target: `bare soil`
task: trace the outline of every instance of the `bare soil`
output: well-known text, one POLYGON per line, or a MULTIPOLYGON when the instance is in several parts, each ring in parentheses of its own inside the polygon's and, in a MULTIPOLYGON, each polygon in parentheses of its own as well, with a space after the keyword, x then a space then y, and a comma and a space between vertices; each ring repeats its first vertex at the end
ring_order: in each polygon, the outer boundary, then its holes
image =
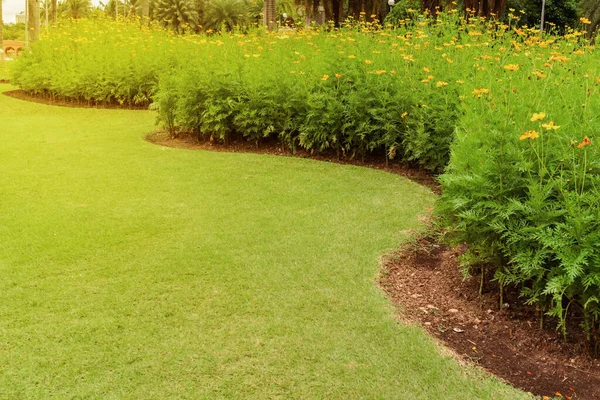
MULTIPOLYGON (((32 94, 22 90, 13 90, 2 93, 5 95, 21 100, 29 101, 47 105, 77 108, 90 108, 113 109, 144 110, 148 110, 148 105, 138 105, 120 104, 117 102, 99 102, 94 100, 86 101, 76 99, 62 98, 57 98, 49 96, 38 95, 32 94)), ((0 83, 8 83, 11 81, 5 82, 0 81, 0 83)))
POLYGON ((420 325, 454 351, 459 357, 468 362, 477 364, 516 387, 539 396, 560 397, 575 399, 600 399, 600 359, 592 357, 584 345, 583 332, 574 324, 569 325, 570 333, 566 341, 554 329, 554 322, 547 318, 541 329, 536 309, 522 305, 516 292, 505 293, 504 304, 500 309, 498 291, 488 285, 480 297, 479 293, 480 275, 464 279, 459 269, 458 257, 461 249, 452 249, 438 243, 432 239, 423 238, 406 246, 396 253, 389 256, 385 262, 380 283, 398 307, 400 315, 420 325))
POLYGON ((321 161, 360 166, 381 170, 403 176, 415 182, 428 187, 436 193, 440 194, 440 188, 434 176, 428 171, 406 163, 390 162, 386 165, 383 156, 374 155, 363 159, 342 156, 338 159, 335 153, 318 154, 309 152, 303 149, 297 149, 294 154, 288 149, 284 149, 280 142, 273 140, 261 142, 258 146, 253 143, 245 141, 236 141, 226 144, 208 141, 200 141, 195 138, 186 136, 173 138, 166 132, 159 130, 146 135, 146 140, 157 145, 194 150, 206 150, 222 152, 240 152, 315 159, 321 161))

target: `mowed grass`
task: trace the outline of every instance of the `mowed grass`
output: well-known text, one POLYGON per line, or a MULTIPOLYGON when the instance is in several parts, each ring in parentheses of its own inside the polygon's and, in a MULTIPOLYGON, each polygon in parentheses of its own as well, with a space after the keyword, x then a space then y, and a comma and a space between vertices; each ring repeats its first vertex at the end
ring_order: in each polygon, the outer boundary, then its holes
MULTIPOLYGON (((181 150, 155 146, 142 140, 143 135, 154 128, 154 113, 142 111, 70 109, 24 102, 0 95, 0 397, 8 399, 41 398, 163 399, 168 398, 419 398, 426 399, 517 398, 522 394, 440 355, 432 341, 419 329, 398 324, 391 305, 375 284, 380 255, 408 238, 404 231, 420 228, 416 217, 435 201, 429 190, 397 176, 369 169, 299 159, 257 155, 181 150)), ((0 91, 12 88, 1 84, 0 91)))

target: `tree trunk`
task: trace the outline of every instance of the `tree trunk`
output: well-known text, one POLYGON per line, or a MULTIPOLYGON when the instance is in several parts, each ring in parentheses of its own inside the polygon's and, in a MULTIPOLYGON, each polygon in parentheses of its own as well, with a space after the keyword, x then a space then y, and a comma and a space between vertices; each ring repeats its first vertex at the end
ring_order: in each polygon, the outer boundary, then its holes
POLYGON ((331 1, 325 1, 324 0, 323 5, 325 9, 325 21, 322 22, 326 23, 329 21, 333 20, 333 10, 335 6, 332 3, 333 0, 329 0, 331 1))
POLYGON ((353 16, 354 20, 358 20, 360 17, 360 12, 364 10, 362 8, 363 4, 362 0, 349 0, 349 14, 353 16))
POLYGON ((30 43, 36 42, 39 38, 40 26, 40 0, 27 0, 29 5, 28 9, 29 11, 28 15, 29 39, 30 43))
POLYGON ((141 6, 142 10, 142 17, 145 18, 149 18, 149 0, 142 0, 141 6))
POLYGON ((421 0, 421 9, 424 11, 428 11, 429 14, 435 16, 436 14, 437 8, 438 8, 440 4, 439 0, 421 0))
POLYGON ((312 0, 304 0, 306 1, 305 6, 305 25, 307 28, 310 27, 311 21, 311 11, 313 4, 311 1, 312 0))
POLYGON ((4 0, 0 0, 0 62, 4 60, 4 54, 3 35, 3 21, 2 14, 3 16, 2 5, 2 1, 4 0))
POLYGON ((275 0, 264 0, 264 23, 268 30, 270 31, 274 30, 275 26, 276 18, 276 4, 275 0))
POLYGON ((52 0, 51 5, 51 12, 50 14, 52 23, 55 24, 57 20, 57 0, 52 0))

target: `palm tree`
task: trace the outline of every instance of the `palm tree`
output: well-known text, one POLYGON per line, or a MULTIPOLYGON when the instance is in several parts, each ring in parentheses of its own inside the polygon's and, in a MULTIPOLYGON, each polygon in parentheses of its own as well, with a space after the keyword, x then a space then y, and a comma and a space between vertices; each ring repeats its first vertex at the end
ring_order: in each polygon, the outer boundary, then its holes
POLYGON ((182 33, 190 29, 193 30, 198 30, 198 15, 195 7, 195 3, 191 0, 155 0, 152 7, 153 11, 152 18, 165 27, 171 28, 177 32, 182 33))
POLYGON ((62 17, 69 18, 78 19, 84 17, 88 14, 92 7, 91 0, 66 0, 58 5, 58 12, 62 17))
POLYGON ((228 30, 232 30, 237 26, 244 26, 248 24, 249 8, 247 3, 242 0, 211 0, 206 6, 204 13, 204 28, 218 30, 224 28, 228 30))
POLYGON ((102 9, 105 14, 106 15, 110 17, 118 17, 118 12, 119 8, 123 8, 123 3, 117 0, 110 0, 106 3, 100 2, 100 4, 99 8, 102 9))

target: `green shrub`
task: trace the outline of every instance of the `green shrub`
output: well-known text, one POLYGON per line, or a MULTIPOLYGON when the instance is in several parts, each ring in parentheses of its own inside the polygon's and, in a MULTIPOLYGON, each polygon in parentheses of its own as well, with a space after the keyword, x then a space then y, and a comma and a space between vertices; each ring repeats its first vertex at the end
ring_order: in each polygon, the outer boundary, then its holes
MULTIPOLYGON (((552 55, 546 64, 547 73, 532 72, 509 66, 500 79, 487 80, 487 92, 476 89, 465 101, 466 112, 460 120, 448 170, 441 178, 443 194, 438 204, 438 210, 453 242, 468 244, 468 252, 462 260, 466 269, 491 267, 501 288, 510 285, 518 287, 525 301, 559 320, 558 325, 565 335, 567 317, 570 312, 584 317, 584 325, 590 341, 600 325, 600 154, 593 138, 600 128, 597 111, 600 107, 598 67, 589 59, 574 60, 552 55)), ((538 60, 534 51, 522 55, 523 66, 538 60)), ((478 74, 474 79, 484 78, 485 74, 478 74)))

